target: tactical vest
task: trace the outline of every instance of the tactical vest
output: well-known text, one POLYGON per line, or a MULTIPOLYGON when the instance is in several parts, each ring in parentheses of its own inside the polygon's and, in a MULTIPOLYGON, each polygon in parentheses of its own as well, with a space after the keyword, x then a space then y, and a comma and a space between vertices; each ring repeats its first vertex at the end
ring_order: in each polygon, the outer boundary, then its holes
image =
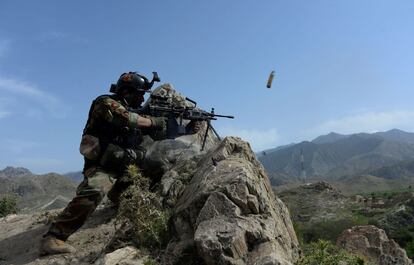
POLYGON ((89 111, 88 118, 83 132, 82 143, 86 136, 91 136, 96 138, 99 142, 99 150, 96 157, 95 156, 93 160, 84 155, 85 157, 85 163, 84 170, 92 166, 99 166, 99 160, 107 148, 109 144, 116 145, 123 149, 135 149, 139 146, 142 141, 142 135, 140 129, 131 129, 127 127, 118 127, 97 116, 93 115, 97 102, 105 97, 108 97, 117 102, 126 108, 125 104, 115 95, 103 95, 96 98, 92 103, 89 111))

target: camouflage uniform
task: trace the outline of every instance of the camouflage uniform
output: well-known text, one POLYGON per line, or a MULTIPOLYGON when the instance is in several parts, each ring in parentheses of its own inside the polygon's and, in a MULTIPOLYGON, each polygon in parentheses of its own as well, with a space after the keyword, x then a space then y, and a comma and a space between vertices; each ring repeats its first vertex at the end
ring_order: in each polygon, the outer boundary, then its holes
POLYGON ((98 139, 99 143, 86 153, 84 153, 85 158, 84 169, 84 180, 79 186, 75 197, 68 205, 51 226, 48 232, 45 236, 52 235, 57 238, 64 241, 72 234, 83 225, 87 218, 96 208, 106 194, 113 201, 117 202, 120 194, 126 187, 122 182, 116 180, 122 176, 127 165, 133 163, 139 165, 140 161, 145 155, 145 151, 138 146, 142 140, 141 134, 138 128, 138 115, 127 110, 126 103, 115 95, 105 95, 97 98, 92 104, 89 114, 88 120, 84 130, 81 146, 81 153, 85 136, 94 139, 98 139))

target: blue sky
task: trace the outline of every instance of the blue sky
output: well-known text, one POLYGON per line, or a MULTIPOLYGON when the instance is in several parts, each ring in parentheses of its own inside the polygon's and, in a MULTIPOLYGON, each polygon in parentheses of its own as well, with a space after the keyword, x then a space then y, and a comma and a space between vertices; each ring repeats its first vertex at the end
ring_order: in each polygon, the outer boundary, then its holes
POLYGON ((216 129, 223 135, 237 135, 249 141, 256 151, 303 140, 309 140, 332 131, 340 133, 371 132, 398 128, 414 132, 414 85, 414 2, 409 0, 387 1, 354 0, 286 1, 267 0, 255 1, 216 0, 204 1, 79 1, 33 1, 5 0, 0 2, 0 169, 6 166, 24 166, 36 173, 77 171, 82 169, 82 158, 78 151, 79 141, 91 101, 98 95, 107 93, 110 85, 123 72, 133 70, 149 75, 154 70, 158 71, 162 81, 172 83, 177 90, 198 102, 200 106, 208 110, 214 106, 217 113, 236 115, 235 121, 225 119, 215 122, 216 129), (265 88, 267 77, 271 70, 277 71, 272 89, 265 88))

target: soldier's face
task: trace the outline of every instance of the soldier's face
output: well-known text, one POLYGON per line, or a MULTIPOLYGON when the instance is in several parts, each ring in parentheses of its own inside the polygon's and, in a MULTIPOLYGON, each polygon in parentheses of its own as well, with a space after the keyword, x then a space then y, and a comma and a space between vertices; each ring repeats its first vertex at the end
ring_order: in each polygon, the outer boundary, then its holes
POLYGON ((129 105, 133 108, 137 108, 141 106, 141 105, 144 101, 144 93, 140 92, 135 92, 130 95, 129 105))

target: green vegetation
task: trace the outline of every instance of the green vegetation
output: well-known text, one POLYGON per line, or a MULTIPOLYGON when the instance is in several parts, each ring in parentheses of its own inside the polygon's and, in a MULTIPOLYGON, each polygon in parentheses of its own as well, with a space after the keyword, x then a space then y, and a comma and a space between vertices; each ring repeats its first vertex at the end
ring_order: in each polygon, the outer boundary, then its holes
POLYGON ((390 237, 394 239, 399 245, 405 249, 409 258, 414 258, 414 224, 406 227, 402 227, 395 231, 390 232, 390 237))
POLYGON ((340 219, 336 220, 328 220, 320 222, 314 223, 294 223, 295 230, 299 240, 304 244, 308 244, 320 240, 335 242, 339 235, 345 230, 354 226, 367 224, 366 220, 352 219, 340 219))
POLYGON ((317 240, 319 241, 308 244, 304 246, 304 255, 299 261, 296 265, 338 265, 342 264, 353 265, 362 265, 366 264, 362 258, 349 254, 343 250, 339 249, 330 242, 323 240, 317 240))
MULTIPOLYGON (((334 209, 332 206, 326 211, 332 213, 333 218, 322 218, 314 213, 311 207, 306 207, 296 208, 292 211, 294 216, 297 212, 310 215, 309 221, 302 219, 298 219, 294 221, 294 227, 302 247, 318 242, 320 240, 328 241, 334 244, 340 234, 345 230, 354 226, 365 225, 374 225, 385 230, 388 236, 396 241, 401 247, 405 249, 409 258, 414 258, 414 224, 408 226, 414 215, 414 200, 411 188, 407 188, 365 193, 364 197, 369 199, 369 202, 353 203, 346 204, 345 207, 334 209)), ((293 197, 289 198, 292 206, 297 207, 293 197)))
POLYGON ((0 199, 0 217, 4 217, 10 214, 12 214, 17 213, 18 209, 17 206, 17 200, 16 196, 11 195, 7 195, 0 199))
POLYGON ((398 202, 404 201, 412 197, 412 190, 409 186, 408 188, 400 189, 396 189, 383 191, 379 191, 368 193, 359 194, 365 197, 370 197, 376 199, 382 199, 387 201, 398 202))
POLYGON ((137 167, 133 166, 130 166, 127 171, 125 178, 134 184, 129 186, 127 190, 123 193, 121 197, 118 215, 118 222, 128 222, 131 226, 132 237, 138 241, 137 245, 142 248, 147 248, 154 251, 163 249, 168 242, 169 238, 168 228, 167 224, 170 216, 168 212, 164 211, 156 194, 149 191, 149 179, 143 177, 137 167))
POLYGON ((151 258, 147 258, 144 262, 143 265, 158 265, 159 263, 155 260, 151 258))

